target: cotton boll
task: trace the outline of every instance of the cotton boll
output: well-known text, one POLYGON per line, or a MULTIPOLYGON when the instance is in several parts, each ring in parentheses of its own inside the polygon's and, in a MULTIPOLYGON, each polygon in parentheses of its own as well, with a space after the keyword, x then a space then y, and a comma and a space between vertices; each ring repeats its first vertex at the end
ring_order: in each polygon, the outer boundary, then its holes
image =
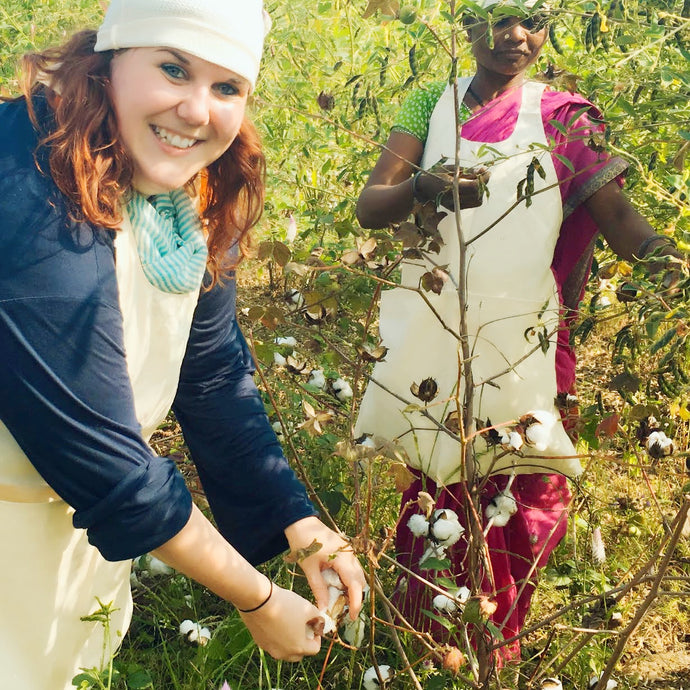
POLYGON ((464 531, 464 528, 460 525, 457 514, 453 511, 449 509, 438 509, 434 511, 432 520, 430 524, 430 536, 438 543, 446 547, 456 543, 464 531))
POLYGON ((154 576, 171 575, 175 570, 169 566, 150 554, 146 554, 134 559, 133 564, 134 569, 148 574, 154 576))
POLYGON ((320 611, 320 614, 324 621, 324 627, 322 633, 323 635, 327 635, 333 633, 337 630, 337 625, 335 620, 325 611, 320 611))
POLYGON ((300 309, 304 304, 304 297, 300 291, 295 289, 291 289, 286 293, 285 298, 288 303, 290 308, 294 310, 300 309))
POLYGON ((271 426, 277 437, 279 441, 282 441, 284 438, 283 428, 281 422, 279 421, 274 421, 271 426))
POLYGON ((337 380, 333 382, 333 390, 337 398, 342 402, 353 397, 353 391, 349 383, 342 378, 338 378, 337 380))
POLYGON ((342 619, 349 608, 345 592, 345 588, 337 572, 331 568, 327 568, 320 572, 328 587, 329 600, 325 610, 320 611, 325 621, 324 630, 324 634, 328 634, 336 631, 340 620, 342 619))
POLYGON ((286 242, 290 243, 294 242, 298 232, 298 228, 296 220, 293 214, 290 212, 286 229, 286 242))
POLYGON ((440 544, 430 544, 420 558, 419 562, 420 568, 429 558, 444 559, 446 556, 446 547, 440 544))
POLYGON ((674 450, 673 442, 664 432, 656 430, 649 434, 646 441, 646 447, 648 452, 651 457, 657 459, 672 454, 674 450))
POLYGON ((545 678, 541 681, 540 686, 540 690, 563 690, 562 683, 559 678, 555 677, 551 677, 549 678, 545 678))
POLYGON ((286 337, 276 337, 274 341, 276 345, 280 345, 292 347, 296 347, 297 343, 296 339, 291 336, 286 337))
POLYGON ((529 426, 525 431, 525 437, 528 444, 532 446, 538 451, 543 452, 547 449, 550 437, 551 436, 550 429, 538 423, 529 426))
POLYGON ((409 528, 415 537, 424 537, 428 536, 429 530, 429 522, 422 514, 415 514, 410 517, 407 523, 408 528, 409 528))
MULTIPOLYGON (((605 690, 614 690, 618 685, 617 681, 611 678, 609 678, 606 684, 605 690)), ((589 682, 589 688, 591 689, 595 687, 599 681, 601 675, 593 675, 589 682)))
POLYGON ((190 642, 195 642, 201 646, 204 646, 211 638, 211 634, 208 628, 200 626, 200 624, 187 619, 180 624, 179 629, 180 634, 190 642))
POLYGON ((493 525, 496 527, 504 527, 510 521, 511 515, 505 512, 497 512, 493 518, 493 525))
POLYGON ((326 388, 326 380, 323 369, 313 369, 307 382, 308 384, 313 386, 322 390, 326 388))
POLYGON ((352 646, 358 648, 363 644, 366 632, 366 618, 360 614, 353 622, 348 617, 343 625, 342 636, 345 641, 352 646))
POLYGON ((274 364, 279 367, 285 367, 287 363, 286 359, 283 355, 276 351, 276 352, 273 353, 274 364))
POLYGON ((456 590, 454 596, 457 601, 461 603, 465 603, 469 598, 471 594, 470 590, 467 587, 463 586, 456 590))
POLYGON ((331 568, 327 568, 321 571, 321 575, 324 580, 329 587, 334 587, 344 591, 344 586, 337 572, 331 568))
POLYGON ((526 442, 537 450, 543 452, 548 448, 553 429, 557 422, 556 417, 550 412, 542 410, 537 410, 529 413, 520 419, 523 421, 527 418, 532 418, 537 421, 525 427, 525 438, 526 442))
POLYGON ((552 427, 558 423, 558 419, 552 412, 545 410, 535 410, 530 412, 529 411, 529 415, 535 418, 539 423, 548 428, 552 427))
MULTIPOLYGON (((379 682, 375 667, 371 666, 364 674, 363 679, 363 686, 364 690, 378 690, 382 687, 379 682)), ((384 686, 392 677, 392 673, 389 665, 380 665, 378 668, 380 676, 384 682, 384 686)))
POLYGON ((507 512, 511 515, 515 514, 518 508, 517 503, 512 493, 509 489, 505 489, 494 497, 493 501, 499 510, 503 512, 507 512))
POLYGON ((511 431, 508 435, 508 440, 506 444, 507 450, 518 451, 521 449, 524 444, 523 439, 519 432, 515 431, 511 431))
POLYGON ((456 612, 458 607, 453 598, 443 594, 438 594, 433 599, 432 603, 434 608, 443 613, 450 614, 456 612))
POLYGON ((186 636, 194 629, 196 624, 192 620, 186 619, 180 623, 179 630, 180 635, 186 636))
POLYGON ((507 511, 503 511, 492 501, 486 506, 485 513, 487 519, 492 521, 492 525, 496 527, 504 527, 509 521, 512 515, 507 511))
POLYGON ((377 446, 373 439, 369 436, 365 435, 361 441, 355 442, 360 446, 367 448, 376 449, 377 446))

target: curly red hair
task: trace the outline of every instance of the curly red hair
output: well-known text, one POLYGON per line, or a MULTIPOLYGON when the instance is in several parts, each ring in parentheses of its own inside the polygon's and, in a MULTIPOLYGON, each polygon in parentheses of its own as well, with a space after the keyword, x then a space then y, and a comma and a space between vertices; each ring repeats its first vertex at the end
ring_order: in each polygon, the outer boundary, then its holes
MULTIPOLYGON (((46 89, 55 114, 56 128, 42 139, 41 144, 48 147, 51 175, 57 186, 70 202, 76 219, 115 229, 120 226, 122 201, 130 188, 133 174, 132 164, 118 137, 118 127, 108 88, 113 51, 94 53, 96 31, 80 31, 61 46, 26 55, 23 59, 22 88, 33 118, 32 96, 42 89, 46 89), (45 81, 53 86, 56 91, 46 88, 45 81)), ((249 242, 249 231, 258 221, 263 210, 265 187, 265 161, 259 136, 252 122, 246 116, 237 136, 226 152, 189 183, 191 190, 199 194, 201 219, 208 232, 209 269, 215 283, 233 263, 228 258, 230 249, 237 244, 242 250, 249 242)))

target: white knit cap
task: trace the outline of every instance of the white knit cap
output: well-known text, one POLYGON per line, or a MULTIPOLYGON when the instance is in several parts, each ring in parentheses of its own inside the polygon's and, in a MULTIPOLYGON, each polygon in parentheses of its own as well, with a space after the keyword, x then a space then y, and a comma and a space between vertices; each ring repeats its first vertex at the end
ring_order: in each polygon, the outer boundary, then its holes
POLYGON ((111 0, 103 22, 97 33, 96 52, 136 47, 166 47, 181 50, 230 70, 247 79, 253 89, 258 75, 264 39, 271 22, 263 8, 262 0, 111 0))

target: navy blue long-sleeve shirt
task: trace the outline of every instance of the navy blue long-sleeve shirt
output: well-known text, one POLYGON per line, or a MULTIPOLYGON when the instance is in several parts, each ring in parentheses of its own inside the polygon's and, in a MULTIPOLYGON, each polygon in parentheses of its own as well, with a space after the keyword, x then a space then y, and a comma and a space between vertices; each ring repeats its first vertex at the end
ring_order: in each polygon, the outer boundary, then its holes
MULTIPOLYGON (((116 279, 112 232, 70 220, 66 202, 49 175, 46 151, 36 151, 38 136, 28 118, 25 102, 0 104, 0 417, 35 468, 59 496, 75 509, 74 526, 88 530, 89 539, 109 561, 130 558, 162 545, 186 524, 191 510, 191 496, 173 461, 155 456, 141 436, 127 371, 116 279)), ((297 520, 316 513, 303 488, 288 465, 266 415, 253 379, 252 360, 235 318, 235 280, 231 279, 199 294, 174 406, 220 532, 253 564, 266 560, 286 547, 283 529, 297 520)), ((45 99, 38 97, 35 102, 40 121, 49 128, 52 118, 45 99)))

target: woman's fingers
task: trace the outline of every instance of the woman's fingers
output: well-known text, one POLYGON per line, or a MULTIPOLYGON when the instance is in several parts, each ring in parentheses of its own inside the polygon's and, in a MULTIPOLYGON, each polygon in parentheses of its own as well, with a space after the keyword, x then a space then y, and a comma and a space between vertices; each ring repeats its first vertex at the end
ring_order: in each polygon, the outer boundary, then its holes
POLYGON ((350 552, 341 552, 338 557, 334 560, 330 566, 337 572, 347 592, 349 608, 349 615, 352 620, 356 619, 362 607, 363 593, 367 583, 364 572, 354 554, 350 552))
POLYGON ((241 613, 242 618, 257 644, 274 658, 289 661, 299 661, 305 656, 317 654, 321 646, 321 637, 317 624, 321 617, 318 609, 309 602, 293 592, 274 585, 273 593, 268 603, 253 613, 241 613))

